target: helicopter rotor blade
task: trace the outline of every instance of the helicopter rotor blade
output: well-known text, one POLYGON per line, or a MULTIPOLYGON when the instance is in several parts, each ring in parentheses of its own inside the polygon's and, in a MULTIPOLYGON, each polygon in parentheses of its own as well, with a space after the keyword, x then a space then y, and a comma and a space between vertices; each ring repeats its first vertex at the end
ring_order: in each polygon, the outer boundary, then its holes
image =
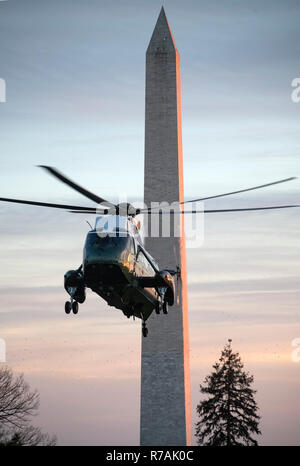
MULTIPOLYGON (((164 211, 148 211, 149 215, 163 215, 167 214, 171 215, 175 215, 179 214, 183 215, 187 214, 206 213, 216 213, 237 212, 250 211, 271 210, 291 208, 299 208, 300 205, 283 205, 281 206, 270 206, 258 207, 244 208, 222 209, 208 209, 202 210, 180 211, 170 211, 166 210, 164 211)), ((92 214, 100 213, 97 208, 93 208, 87 209, 83 208, 79 210, 69 210, 73 213, 92 214)), ((142 211, 137 212, 136 216, 140 214, 145 214, 146 212, 142 210, 142 211)), ((104 210, 103 215, 110 213, 104 210)))
POLYGON ((90 214, 95 214, 106 215, 110 212, 107 210, 103 210, 105 211, 101 212, 96 208, 91 208, 93 209, 77 210, 69 210, 70 213, 90 214))
MULTIPOLYGON (((279 184, 291 181, 297 179, 297 177, 292 177, 288 178, 269 183, 266 184, 253 187, 235 191, 207 197, 190 200, 179 202, 178 201, 177 205, 182 205, 190 203, 203 201, 217 198, 224 197, 236 194, 250 191, 263 188, 270 186, 279 184)), ((154 210, 152 209, 157 209, 157 207, 152 208, 140 209, 138 213, 151 212, 154 210)))
MULTIPOLYGON (((1 202, 6 202, 22 204, 37 206, 48 207, 62 209, 71 209, 75 211, 76 212, 85 212, 91 210, 91 208, 89 207, 77 206, 67 205, 61 204, 49 203, 34 201, 29 201, 21 199, 1 198, 0 199, 1 202)), ((98 210, 99 209, 95 209, 95 211, 98 210)))
POLYGON ((68 178, 63 174, 53 167, 43 165, 39 165, 39 167, 44 169, 50 173, 53 176, 69 186, 70 187, 84 196, 98 204, 103 204, 109 207, 116 207, 114 204, 89 191, 79 185, 73 181, 68 178))
POLYGON ((265 184, 253 187, 235 191, 207 197, 191 200, 180 202, 181 205, 184 204, 213 199, 237 194, 263 188, 287 182, 297 179, 297 177, 291 177, 284 179, 265 184))
MULTIPOLYGON (((237 212, 248 211, 271 210, 279 209, 294 208, 299 208, 300 206, 300 205, 283 205, 281 206, 276 206, 258 207, 244 208, 222 209, 213 209, 209 210, 207 209, 203 210, 181 211, 156 211, 158 212, 153 211, 149 212, 149 215, 158 215, 169 214, 174 215, 179 214, 186 215, 184 214, 206 213, 214 213, 237 212)), ((140 212, 143 213, 145 212, 140 212)))

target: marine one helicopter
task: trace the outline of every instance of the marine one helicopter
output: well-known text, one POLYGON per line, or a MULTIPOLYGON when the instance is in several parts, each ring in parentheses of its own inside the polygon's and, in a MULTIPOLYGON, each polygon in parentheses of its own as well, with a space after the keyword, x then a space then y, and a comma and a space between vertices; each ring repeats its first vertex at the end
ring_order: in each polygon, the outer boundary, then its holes
MULTIPOLYGON (((77 314, 79 307, 86 300, 86 288, 90 288, 107 302, 109 306, 122 310, 125 316, 142 319, 142 331, 144 338, 149 333, 145 323, 154 310, 158 315, 162 310, 163 314, 168 314, 168 307, 174 304, 180 278, 180 267, 175 270, 160 269, 156 261, 144 247, 140 233, 140 223, 135 217, 140 214, 164 214, 162 210, 149 208, 139 209, 128 203, 123 203, 116 205, 89 191, 77 184, 53 167, 43 165, 42 168, 59 180, 96 203, 98 207, 68 205, 30 201, 20 199, 0 198, 0 201, 23 204, 63 209, 73 213, 90 214, 97 214, 95 225, 87 235, 83 252, 83 262, 78 269, 67 271, 64 277, 64 286, 71 299, 65 303, 65 312, 77 314)), ((178 214, 209 213, 243 211, 264 210, 298 207, 300 205, 281 205, 275 206, 230 209, 206 210, 172 211, 169 213, 178 214)), ((286 182, 297 178, 292 177, 258 186, 236 191, 178 203, 185 204, 232 195, 286 182)))

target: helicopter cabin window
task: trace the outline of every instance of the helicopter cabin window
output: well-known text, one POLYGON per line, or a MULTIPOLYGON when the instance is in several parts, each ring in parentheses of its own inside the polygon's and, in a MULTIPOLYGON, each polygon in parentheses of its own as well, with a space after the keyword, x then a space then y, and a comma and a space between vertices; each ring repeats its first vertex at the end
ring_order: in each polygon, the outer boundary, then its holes
POLYGON ((141 248, 138 253, 137 260, 138 274, 141 276, 155 276, 156 273, 154 269, 151 264, 146 257, 143 252, 141 248))
POLYGON ((95 230, 101 233, 105 233, 110 234, 113 236, 128 236, 128 232, 127 219, 123 217, 115 216, 100 216, 96 218, 95 230))

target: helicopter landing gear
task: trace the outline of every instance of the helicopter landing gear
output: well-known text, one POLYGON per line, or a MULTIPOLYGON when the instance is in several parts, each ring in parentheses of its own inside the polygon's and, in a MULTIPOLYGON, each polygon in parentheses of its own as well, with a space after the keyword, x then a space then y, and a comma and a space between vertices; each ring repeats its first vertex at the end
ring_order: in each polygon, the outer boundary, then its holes
POLYGON ((78 302, 74 301, 73 300, 72 307, 73 314, 77 314, 79 309, 79 307, 78 302))
POLYGON ((145 321, 143 321, 142 326, 142 331, 143 337, 147 337, 148 333, 148 327, 147 329, 145 321))
POLYGON ((160 302, 160 300, 156 301, 155 308, 155 313, 159 315, 162 309, 163 313, 164 314, 168 314, 168 303, 164 296, 160 302))
POLYGON ((166 300, 164 298, 163 303, 163 312, 164 314, 168 314, 168 304, 166 300))
POLYGON ((157 301, 155 305, 155 310, 156 314, 160 314, 161 309, 161 305, 160 301, 157 301))
POLYGON ((68 301, 65 303, 65 312, 66 314, 70 314, 70 313, 72 309, 71 303, 68 301))
POLYGON ((67 301, 65 304, 65 312, 66 314, 70 314, 71 311, 73 311, 73 314, 77 314, 79 309, 79 306, 77 301, 73 301, 73 298, 71 298, 71 301, 67 301))

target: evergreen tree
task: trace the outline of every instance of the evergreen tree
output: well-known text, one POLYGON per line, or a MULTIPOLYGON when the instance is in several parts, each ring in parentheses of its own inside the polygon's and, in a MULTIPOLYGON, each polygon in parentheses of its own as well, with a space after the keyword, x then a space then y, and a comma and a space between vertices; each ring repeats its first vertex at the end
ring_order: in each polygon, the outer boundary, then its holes
POLYGON ((244 366, 238 353, 233 352, 231 346, 231 339, 229 343, 224 347, 219 360, 213 367, 213 372, 205 378, 204 384, 200 386, 200 392, 208 396, 205 400, 201 400, 197 407, 197 411, 200 419, 196 425, 196 436, 199 445, 230 446, 252 446, 257 445, 257 441, 253 438, 253 434, 261 434, 259 427, 259 422, 260 416, 257 414, 258 408, 254 398, 256 391, 251 388, 253 381, 253 377, 243 370, 244 366))

